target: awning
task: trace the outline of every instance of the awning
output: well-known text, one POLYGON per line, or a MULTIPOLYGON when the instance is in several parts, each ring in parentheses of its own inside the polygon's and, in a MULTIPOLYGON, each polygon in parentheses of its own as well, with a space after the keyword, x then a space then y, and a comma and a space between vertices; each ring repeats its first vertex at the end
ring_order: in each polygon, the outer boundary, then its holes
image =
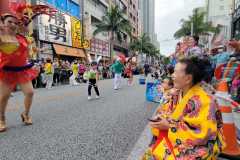
POLYGON ((71 56, 76 57, 86 58, 86 56, 83 50, 81 49, 74 48, 60 45, 54 44, 53 45, 53 46, 55 50, 56 54, 61 55, 71 56))

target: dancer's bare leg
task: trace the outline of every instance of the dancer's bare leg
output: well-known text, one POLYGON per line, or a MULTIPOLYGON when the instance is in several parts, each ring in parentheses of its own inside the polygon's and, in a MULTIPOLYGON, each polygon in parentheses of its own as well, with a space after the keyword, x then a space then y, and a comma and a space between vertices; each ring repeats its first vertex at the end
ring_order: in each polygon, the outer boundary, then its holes
POLYGON ((0 82, 0 132, 3 131, 7 130, 6 129, 5 119, 5 115, 7 104, 11 94, 11 90, 9 86, 5 83, 1 81, 0 82))
POLYGON ((24 123, 28 125, 32 124, 32 121, 30 117, 29 118, 29 114, 32 104, 34 92, 33 86, 31 82, 26 82, 28 83, 22 84, 20 85, 21 89, 25 96, 24 102, 25 108, 25 110, 22 115, 21 114, 24 123))

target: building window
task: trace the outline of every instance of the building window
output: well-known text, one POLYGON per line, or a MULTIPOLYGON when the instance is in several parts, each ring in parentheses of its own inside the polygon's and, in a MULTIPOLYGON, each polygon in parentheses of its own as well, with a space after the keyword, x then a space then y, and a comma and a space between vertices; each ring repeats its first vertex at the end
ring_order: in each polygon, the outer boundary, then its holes
POLYGON ((135 10, 135 5, 133 3, 133 7, 135 10))
POLYGON ((220 10, 224 10, 224 6, 220 6, 219 8, 220 10))

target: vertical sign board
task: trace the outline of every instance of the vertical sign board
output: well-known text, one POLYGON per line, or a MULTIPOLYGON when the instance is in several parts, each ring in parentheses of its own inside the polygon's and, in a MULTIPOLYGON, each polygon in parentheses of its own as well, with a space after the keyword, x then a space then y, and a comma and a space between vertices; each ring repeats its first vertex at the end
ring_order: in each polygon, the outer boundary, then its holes
POLYGON ((45 15, 40 15, 38 20, 39 26, 39 39, 43 41, 46 41, 61 44, 65 45, 72 46, 71 29, 71 21, 70 16, 67 15, 59 12, 56 13, 56 14, 50 17, 51 16, 45 15))
POLYGON ((73 17, 71 17, 71 24, 72 40, 72 46, 78 48, 82 48, 81 42, 82 30, 81 22, 75 18, 73 17))

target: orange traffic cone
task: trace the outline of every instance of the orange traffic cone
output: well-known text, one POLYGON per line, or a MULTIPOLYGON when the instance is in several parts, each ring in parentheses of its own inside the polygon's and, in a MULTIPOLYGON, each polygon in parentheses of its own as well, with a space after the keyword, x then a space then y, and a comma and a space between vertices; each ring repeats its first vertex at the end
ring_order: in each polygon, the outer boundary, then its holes
POLYGON ((219 97, 231 98, 229 97, 231 97, 228 93, 228 86, 226 81, 221 81, 218 86, 216 94, 218 103, 219 104, 222 115, 223 121, 223 134, 225 138, 226 146, 227 147, 223 150, 223 154, 219 156, 230 158, 231 159, 240 158, 240 147, 237 142, 237 136, 234 120, 232 109, 232 105, 230 101, 226 101, 225 99, 219 97))

